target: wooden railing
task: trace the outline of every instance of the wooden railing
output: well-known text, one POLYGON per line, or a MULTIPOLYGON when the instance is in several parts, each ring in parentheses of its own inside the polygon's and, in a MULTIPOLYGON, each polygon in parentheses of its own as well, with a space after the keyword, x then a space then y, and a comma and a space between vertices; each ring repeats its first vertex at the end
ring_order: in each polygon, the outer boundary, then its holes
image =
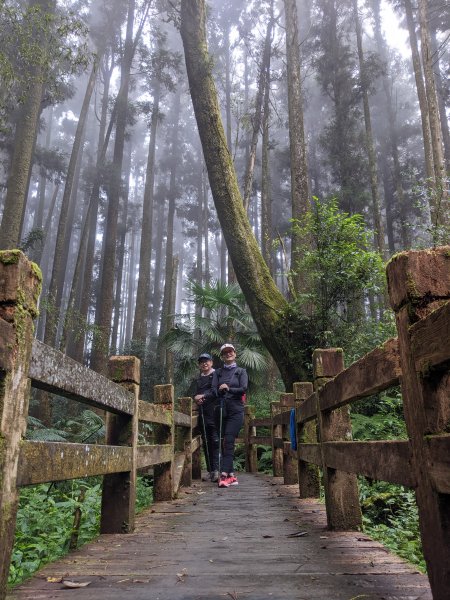
POLYGON ((298 483, 300 497, 318 497, 320 486, 320 470, 324 489, 328 528, 340 530, 357 530, 362 526, 356 475, 360 475, 413 488, 416 493, 423 549, 434 600, 450 599, 450 246, 432 250, 402 253, 393 258, 387 268, 390 301, 396 316, 398 338, 390 340, 344 370, 343 352, 338 349, 317 349, 313 356, 314 379, 312 383, 296 383, 292 394, 281 394, 279 402, 273 402, 270 420, 254 419, 251 407, 247 409, 244 432, 247 471, 257 472, 256 447, 259 443, 273 446, 273 476, 283 476, 286 484, 298 483), (408 440, 352 441, 349 407, 353 402, 400 384, 402 389, 403 407, 408 435, 408 440), (294 406, 298 451, 292 451, 288 431, 291 410, 294 406), (255 429, 260 426, 270 427, 272 437, 256 436, 255 429))
POLYGON ((112 356, 109 361, 109 379, 90 370, 59 352, 33 338, 33 319, 37 313, 36 305, 40 289, 39 276, 33 265, 20 253, 13 251, 0 253, 0 517, 0 598, 4 598, 14 537, 19 488, 26 485, 103 475, 100 528, 102 533, 125 533, 134 530, 136 479, 138 470, 153 468, 154 481, 153 494, 155 501, 174 499, 181 485, 190 485, 193 477, 200 478, 200 436, 195 434, 198 417, 192 413, 192 398, 179 398, 175 409, 173 385, 155 385, 152 404, 139 399, 140 367, 138 358, 126 356, 112 356), (68 398, 107 412, 105 445, 31 441, 25 439, 30 386, 68 398), (138 422, 152 423, 153 427, 153 444, 138 445, 138 422))

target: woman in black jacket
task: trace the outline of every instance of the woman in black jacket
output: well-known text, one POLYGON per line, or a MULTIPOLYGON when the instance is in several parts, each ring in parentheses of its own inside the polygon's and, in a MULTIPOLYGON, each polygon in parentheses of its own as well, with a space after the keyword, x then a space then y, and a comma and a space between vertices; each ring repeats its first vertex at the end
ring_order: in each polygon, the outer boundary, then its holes
POLYGON ((234 473, 233 466, 235 442, 244 420, 244 408, 245 396, 248 386, 248 376, 246 370, 236 365, 236 351, 233 345, 229 343, 225 343, 220 350, 223 367, 216 370, 213 375, 212 384, 212 390, 217 399, 215 413, 216 425, 222 438, 222 453, 219 453, 219 466, 221 474, 218 483, 219 487, 228 487, 232 485, 238 485, 238 481, 234 473))

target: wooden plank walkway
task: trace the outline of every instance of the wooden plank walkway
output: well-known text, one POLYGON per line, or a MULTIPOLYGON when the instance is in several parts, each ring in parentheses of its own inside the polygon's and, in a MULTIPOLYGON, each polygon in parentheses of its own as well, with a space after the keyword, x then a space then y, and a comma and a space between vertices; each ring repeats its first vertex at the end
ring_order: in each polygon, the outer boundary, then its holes
POLYGON ((39 574, 10 593, 8 600, 66 599, 69 595, 77 600, 132 600, 224 600, 278 600, 285 599, 310 600, 432 600, 427 577, 361 533, 327 532, 324 507, 314 500, 297 499, 297 486, 282 486, 280 480, 265 476, 240 474, 240 486, 221 490, 209 483, 197 483, 183 492, 179 500, 157 504, 138 517, 136 531, 126 535, 102 535, 94 542, 41 570, 39 574), (46 577, 59 577, 78 582, 91 582, 88 587, 74 590, 64 589, 62 584, 48 582, 46 577))

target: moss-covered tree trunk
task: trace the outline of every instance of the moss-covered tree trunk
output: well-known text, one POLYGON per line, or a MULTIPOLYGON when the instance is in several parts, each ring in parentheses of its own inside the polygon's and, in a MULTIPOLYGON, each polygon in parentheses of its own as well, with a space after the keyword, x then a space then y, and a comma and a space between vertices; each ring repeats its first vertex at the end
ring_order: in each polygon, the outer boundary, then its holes
POLYGON ((245 212, 231 156, 228 149, 219 109, 216 90, 211 72, 211 61, 207 48, 205 26, 205 7, 204 0, 181 0, 181 33, 183 41, 190 90, 215 205, 219 219, 238 282, 243 292, 262 339, 278 366, 287 387, 301 377, 302 366, 295 358, 289 338, 289 328, 286 324, 287 303, 273 281, 268 268, 262 256, 245 212))
MULTIPOLYGON (((28 79, 27 89, 22 91, 25 98, 24 103, 20 108, 14 137, 13 150, 7 184, 7 189, 0 229, 0 249, 11 249, 19 247, 23 214, 25 209, 37 133, 39 119, 41 112, 46 65, 41 65, 29 67, 27 75, 28 79)), ((55 2, 51 0, 31 0, 28 4, 31 9, 39 10, 43 24, 47 17, 55 11, 55 2)), ((46 43, 44 25, 35 32, 38 37, 36 44, 41 44, 44 48, 46 43)))

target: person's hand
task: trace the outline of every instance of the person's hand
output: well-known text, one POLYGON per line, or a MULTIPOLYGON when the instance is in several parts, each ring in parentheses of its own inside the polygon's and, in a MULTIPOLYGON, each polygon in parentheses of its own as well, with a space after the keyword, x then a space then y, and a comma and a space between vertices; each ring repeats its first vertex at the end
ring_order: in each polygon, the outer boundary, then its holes
POLYGON ((219 391, 225 392, 229 390, 229 388, 228 384, 224 383, 219 386, 219 391))
POLYGON ((200 394, 199 394, 195 396, 194 399, 198 405, 199 405, 203 404, 204 400, 204 395, 200 394))

